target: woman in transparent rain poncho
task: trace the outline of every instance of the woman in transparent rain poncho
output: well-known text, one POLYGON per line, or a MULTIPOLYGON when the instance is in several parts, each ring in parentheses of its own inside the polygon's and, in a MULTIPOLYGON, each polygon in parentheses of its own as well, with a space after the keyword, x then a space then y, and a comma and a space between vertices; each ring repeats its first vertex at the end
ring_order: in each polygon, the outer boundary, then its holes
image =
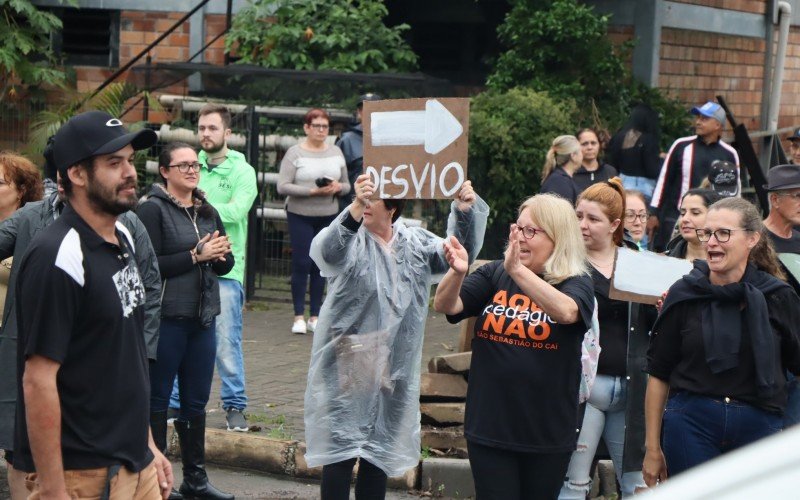
MULTIPOLYGON (((311 256, 329 282, 328 291, 314 336, 305 400, 306 460, 309 466, 324 466, 321 488, 323 500, 349 498, 351 477, 356 458, 360 458, 355 498, 384 498, 387 476, 397 476, 417 465, 420 453, 419 383, 423 334, 432 283, 449 269, 443 250, 443 239, 424 229, 395 222, 402 211, 404 200, 370 200, 376 190, 368 175, 361 175, 356 182, 355 199, 332 223, 315 237, 311 245, 311 256)), ((474 193, 470 181, 465 181, 451 207, 447 233, 465 244, 472 262, 482 246, 488 211, 487 204, 474 193)))

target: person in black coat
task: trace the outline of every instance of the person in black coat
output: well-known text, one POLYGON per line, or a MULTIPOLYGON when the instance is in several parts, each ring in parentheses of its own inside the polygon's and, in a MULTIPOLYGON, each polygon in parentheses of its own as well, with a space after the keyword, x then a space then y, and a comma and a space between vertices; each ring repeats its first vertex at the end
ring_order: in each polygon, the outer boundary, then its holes
POLYGON ((179 374, 180 401, 180 418, 174 422, 180 439, 184 479, 179 493, 196 498, 233 499, 232 495, 220 492, 209 483, 204 466, 205 408, 209 398, 216 354, 215 319, 220 312, 218 276, 227 274, 234 266, 233 255, 219 214, 207 201, 203 192, 197 189, 200 167, 197 155, 188 144, 175 142, 165 146, 159 158, 159 172, 165 184, 154 184, 147 200, 139 206, 137 213, 148 231, 157 256, 162 279, 161 320, 157 359, 150 367, 151 391, 151 427, 156 445, 162 450, 166 448, 167 409, 174 379, 179 374))
POLYGON ((542 182, 539 194, 552 193, 565 199, 574 207, 579 191, 573 179, 573 175, 582 163, 583 157, 581 147, 576 137, 569 135, 563 135, 555 138, 546 156, 546 160, 542 170, 542 182))
POLYGON ((800 298, 785 279, 756 207, 742 198, 724 198, 710 207, 704 223, 696 231, 706 250, 706 260, 695 260, 693 270, 671 286, 651 334, 647 370, 650 375, 645 398, 646 450, 643 466, 644 481, 651 487, 667 478, 781 430, 787 397, 786 370, 800 375, 800 298))

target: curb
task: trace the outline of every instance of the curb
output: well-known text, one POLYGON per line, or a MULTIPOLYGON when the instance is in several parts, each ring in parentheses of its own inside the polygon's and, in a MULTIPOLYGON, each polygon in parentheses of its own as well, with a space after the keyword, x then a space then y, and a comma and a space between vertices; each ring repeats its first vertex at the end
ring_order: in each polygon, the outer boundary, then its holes
MULTIPOLYGON (((321 479, 322 467, 309 468, 303 458, 306 450, 305 442, 294 440, 283 440, 261 436, 253 433, 231 432, 224 430, 206 428, 206 461, 217 465, 238 467, 263 472, 301 478, 321 479)), ((402 476, 389 478, 388 488, 409 490, 419 489, 421 465, 417 465, 402 476)), ((181 457, 177 434, 169 423, 167 440, 168 444, 167 455, 172 458, 181 457)))

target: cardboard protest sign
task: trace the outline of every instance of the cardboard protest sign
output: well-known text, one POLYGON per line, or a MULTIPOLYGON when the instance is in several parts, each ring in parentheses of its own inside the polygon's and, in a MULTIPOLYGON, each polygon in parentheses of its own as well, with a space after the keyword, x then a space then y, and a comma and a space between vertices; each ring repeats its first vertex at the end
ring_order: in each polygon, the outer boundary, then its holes
POLYGON ((370 174, 376 186, 376 196, 382 198, 426 199, 437 198, 454 198, 467 177, 468 138, 469 132, 469 98, 419 98, 409 99, 370 101, 364 102, 362 117, 364 135, 363 148, 363 161, 365 172, 370 174))
POLYGON ((781 262, 790 275, 798 282, 800 282, 800 255, 792 253, 779 253, 778 257, 781 262))
POLYGON ((692 270, 693 265, 690 261, 666 256, 646 251, 637 251, 626 248, 618 248, 609 293, 611 299, 650 304, 656 304, 662 294, 668 290, 670 286, 692 270))

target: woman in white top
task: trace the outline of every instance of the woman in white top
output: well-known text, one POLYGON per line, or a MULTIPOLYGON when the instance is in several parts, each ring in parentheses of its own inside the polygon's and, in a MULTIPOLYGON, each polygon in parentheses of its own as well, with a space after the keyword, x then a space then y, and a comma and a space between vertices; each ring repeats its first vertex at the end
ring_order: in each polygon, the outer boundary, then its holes
POLYGON ((315 235, 330 224, 338 213, 338 196, 349 193, 350 189, 344 156, 338 147, 326 143, 329 127, 329 117, 325 111, 317 108, 309 110, 304 119, 305 140, 289 149, 281 161, 277 190, 279 194, 286 196, 286 207, 291 246, 292 273, 291 284, 295 315, 291 333, 303 334, 307 331, 313 333, 317 323, 325 282, 316 266, 309 256, 310 244, 315 235), (310 315, 307 324, 304 317, 306 287, 310 277, 310 315))

